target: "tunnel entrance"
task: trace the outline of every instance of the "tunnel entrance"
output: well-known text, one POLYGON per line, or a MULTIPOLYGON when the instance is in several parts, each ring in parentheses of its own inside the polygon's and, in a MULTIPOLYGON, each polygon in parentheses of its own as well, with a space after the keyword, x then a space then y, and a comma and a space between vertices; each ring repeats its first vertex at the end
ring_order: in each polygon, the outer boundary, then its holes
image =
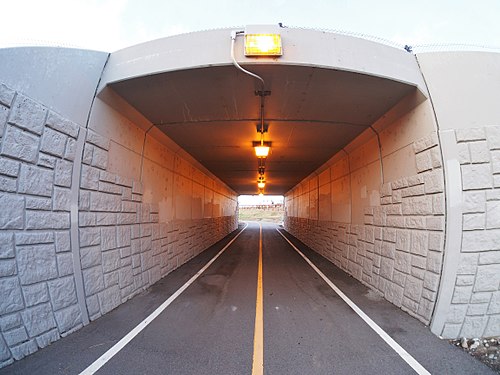
MULTIPOLYGON (((282 34, 284 54, 278 58, 244 56, 242 42, 237 39, 233 51, 227 29, 203 34, 204 43, 210 47, 194 50, 185 42, 197 39, 194 34, 141 46, 139 54, 131 50, 119 51, 110 58, 98 94, 107 104, 118 109, 125 103, 137 110, 147 123, 150 134, 162 134, 238 195, 255 194, 265 167, 265 193, 285 195, 283 225, 286 230, 339 267, 379 292, 387 299, 427 325, 431 322, 440 281, 444 238, 444 194, 443 169, 432 106, 429 102, 427 88, 415 56, 405 51, 359 39, 318 32, 304 33, 300 30, 286 28, 277 31, 282 34), (255 144, 265 139, 272 147, 264 162, 254 151, 255 144), (238 65, 251 72, 252 76, 237 69, 238 65), (169 58, 173 52, 182 59, 169 58), (254 75, 266 82, 262 86, 254 75), (238 63, 232 61, 232 50, 238 63)), ((250 214, 250 210, 241 209, 238 215, 250 214)))
POLYGON ((266 141, 273 145, 265 162, 266 194, 283 195, 320 167, 394 107, 399 106, 399 113, 410 110, 426 99, 424 84, 414 57, 409 53, 359 39, 339 39, 338 35, 327 33, 303 34, 299 29, 271 27, 282 35, 284 55, 278 58, 245 56, 243 52, 243 38, 235 38, 234 55, 238 65, 265 81, 264 89, 258 80, 236 68, 231 58, 231 34, 229 30, 215 30, 204 34, 200 40, 195 33, 140 45, 140 51, 133 48, 119 51, 111 55, 98 90, 98 97, 121 112, 125 103, 134 108, 147 123, 146 130, 163 133, 238 194, 255 194, 258 174, 253 146, 263 132, 266 141), (356 47, 344 44, 355 42, 356 47))

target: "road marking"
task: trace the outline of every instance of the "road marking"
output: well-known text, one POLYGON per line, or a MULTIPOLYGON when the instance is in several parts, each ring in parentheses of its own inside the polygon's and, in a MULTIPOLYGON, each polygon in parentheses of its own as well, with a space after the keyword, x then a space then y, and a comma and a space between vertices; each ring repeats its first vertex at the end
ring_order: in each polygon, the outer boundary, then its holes
POLYGON ((164 302, 153 312, 106 352, 83 371, 79 375, 92 375, 97 371, 121 350, 135 337, 143 330, 157 317, 181 294, 218 258, 239 236, 247 227, 247 223, 244 228, 221 250, 203 267, 180 288, 164 302))
POLYGON ((356 314, 360 317, 402 358, 408 365, 412 367, 415 372, 420 375, 432 375, 404 349, 367 315, 351 300, 331 281, 290 241, 278 228, 278 232, 291 246, 318 274, 344 301, 356 314))
POLYGON ((262 262, 262 226, 259 222, 259 252, 258 271, 257 284, 256 309, 254 335, 254 349, 253 356, 252 375, 263 375, 263 293, 262 270, 263 269, 262 262))

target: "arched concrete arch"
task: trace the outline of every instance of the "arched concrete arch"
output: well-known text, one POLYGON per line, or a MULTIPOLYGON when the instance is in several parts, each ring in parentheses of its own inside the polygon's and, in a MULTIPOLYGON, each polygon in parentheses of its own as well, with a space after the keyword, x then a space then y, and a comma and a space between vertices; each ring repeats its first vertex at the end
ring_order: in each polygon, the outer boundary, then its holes
MULTIPOLYGON (((237 227, 237 194, 254 192, 257 164, 251 148, 259 115, 254 80, 238 71, 230 64, 230 30, 215 30, 156 40, 110 54, 53 48, 0 49, 0 199, 3 210, 0 215, 1 301, 0 367, 22 357, 75 330, 119 305, 237 227), (17 340, 11 339, 18 330, 26 333, 17 340)), ((433 333, 447 338, 500 334, 500 276, 497 164, 500 114, 490 100, 498 91, 499 54, 458 53, 414 54, 361 39, 319 31, 281 28, 285 53, 280 59, 250 59, 242 56, 240 39, 236 44, 236 57, 243 66, 262 75, 273 94, 266 99, 266 115, 273 152, 268 160, 269 191, 286 195, 286 229, 318 252, 432 328, 433 333)))
MULTIPOLYGON (((372 124, 398 102, 401 111, 408 111, 426 99, 425 85, 414 56, 404 51, 356 38, 316 31, 263 26, 266 31, 281 32, 285 53, 281 58, 250 58, 243 55, 243 41, 236 38, 235 55, 240 63, 263 77, 271 95, 265 98, 265 118, 269 126, 268 138, 273 140, 273 154, 268 160, 269 193, 283 194, 372 124), (406 95, 412 99, 400 101, 406 95)), ((259 89, 257 81, 234 68, 230 55, 231 43, 230 30, 215 30, 207 32, 193 33, 157 40, 112 53, 100 81, 98 97, 111 106, 119 106, 123 99, 142 114, 148 121, 172 139, 240 194, 255 194, 255 162, 249 145, 255 137, 255 127, 259 120, 259 99, 253 92, 259 89)))

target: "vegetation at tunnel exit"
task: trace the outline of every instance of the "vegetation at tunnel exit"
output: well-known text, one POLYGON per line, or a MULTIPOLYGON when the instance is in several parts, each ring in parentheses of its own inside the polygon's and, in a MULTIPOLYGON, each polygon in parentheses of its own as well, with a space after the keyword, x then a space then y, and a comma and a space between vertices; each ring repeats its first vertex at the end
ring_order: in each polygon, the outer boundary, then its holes
POLYGON ((282 204, 278 204, 276 205, 266 205, 244 206, 239 206, 239 221, 256 221, 276 223, 282 223, 284 215, 284 208, 282 204))

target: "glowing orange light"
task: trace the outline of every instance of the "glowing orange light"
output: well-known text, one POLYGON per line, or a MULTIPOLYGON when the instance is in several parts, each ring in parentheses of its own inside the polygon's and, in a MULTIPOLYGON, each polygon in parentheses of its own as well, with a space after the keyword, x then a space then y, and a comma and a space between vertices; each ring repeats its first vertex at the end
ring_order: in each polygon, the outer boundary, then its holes
POLYGON ((266 146, 256 146, 254 147, 256 155, 259 158, 263 158, 267 157, 269 153, 270 147, 266 146))
POLYGON ((279 34, 245 34, 245 56, 282 56, 283 52, 282 50, 281 35, 279 34))

